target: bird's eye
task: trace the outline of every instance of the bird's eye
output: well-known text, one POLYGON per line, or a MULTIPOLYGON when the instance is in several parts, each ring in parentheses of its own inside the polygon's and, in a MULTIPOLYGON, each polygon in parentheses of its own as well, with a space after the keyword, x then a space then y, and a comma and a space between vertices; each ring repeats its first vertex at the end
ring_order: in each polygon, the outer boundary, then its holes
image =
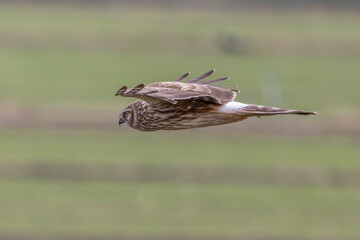
POLYGON ((128 117, 130 113, 130 111, 127 111, 123 113, 123 115, 124 117, 128 117))

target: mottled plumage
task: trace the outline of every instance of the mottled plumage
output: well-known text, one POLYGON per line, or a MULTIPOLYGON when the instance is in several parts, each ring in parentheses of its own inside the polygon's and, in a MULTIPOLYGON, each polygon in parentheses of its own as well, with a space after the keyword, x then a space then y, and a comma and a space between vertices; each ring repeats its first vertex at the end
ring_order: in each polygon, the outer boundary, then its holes
POLYGON ((126 85, 119 89, 116 94, 125 97, 132 97, 140 99, 128 106, 120 115, 119 125, 126 122, 131 127, 143 131, 168 130, 173 130, 195 128, 225 124, 240 121, 253 116, 265 116, 281 114, 304 114, 302 115, 317 114, 314 112, 286 109, 250 104, 245 104, 233 101, 235 99, 237 90, 225 88, 218 85, 212 85, 212 83, 227 80, 227 77, 213 80, 201 81, 214 73, 214 69, 202 75, 186 82, 180 82, 188 77, 189 73, 184 74, 173 82, 160 82, 152 83, 147 86, 144 83, 130 89, 126 85))

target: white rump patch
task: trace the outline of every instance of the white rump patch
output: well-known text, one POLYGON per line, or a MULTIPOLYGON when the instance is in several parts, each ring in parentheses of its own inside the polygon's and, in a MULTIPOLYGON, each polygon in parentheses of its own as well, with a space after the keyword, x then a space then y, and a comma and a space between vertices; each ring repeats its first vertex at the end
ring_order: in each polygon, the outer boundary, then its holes
POLYGON ((247 106, 249 105, 247 104, 246 104, 238 102, 232 101, 234 102, 230 102, 220 107, 218 110, 224 112, 234 112, 247 106))

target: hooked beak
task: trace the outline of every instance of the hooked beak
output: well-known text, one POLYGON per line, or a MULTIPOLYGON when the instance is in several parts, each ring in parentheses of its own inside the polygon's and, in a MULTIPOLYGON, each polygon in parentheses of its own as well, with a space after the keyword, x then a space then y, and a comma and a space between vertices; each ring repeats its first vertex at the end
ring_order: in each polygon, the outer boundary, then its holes
POLYGON ((122 123, 123 124, 125 122, 123 118, 120 118, 118 123, 119 125, 120 127, 122 123))

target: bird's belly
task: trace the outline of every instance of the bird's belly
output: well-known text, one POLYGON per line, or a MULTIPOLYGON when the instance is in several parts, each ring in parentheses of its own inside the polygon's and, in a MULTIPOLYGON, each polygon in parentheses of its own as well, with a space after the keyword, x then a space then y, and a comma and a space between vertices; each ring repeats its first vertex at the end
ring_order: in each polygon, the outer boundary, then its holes
POLYGON ((175 130, 195 128, 211 126, 225 124, 239 121, 245 119, 241 116, 232 114, 221 113, 214 111, 204 113, 188 113, 180 115, 175 115, 163 116, 160 118, 156 118, 152 121, 147 124, 145 131, 166 130, 175 130))

